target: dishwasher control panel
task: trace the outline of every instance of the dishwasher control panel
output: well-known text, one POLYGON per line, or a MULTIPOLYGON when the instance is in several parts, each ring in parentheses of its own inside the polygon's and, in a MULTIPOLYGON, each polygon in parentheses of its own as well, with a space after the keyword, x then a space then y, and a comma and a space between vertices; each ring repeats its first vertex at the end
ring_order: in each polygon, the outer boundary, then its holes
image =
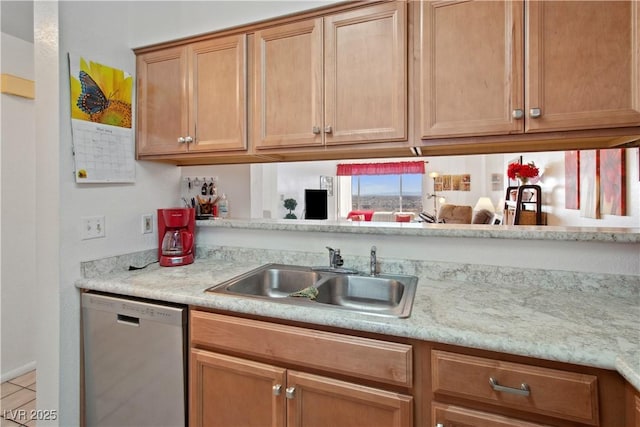
POLYGON ((82 307, 95 310, 111 312, 128 317, 173 324, 182 324, 186 323, 186 317, 184 308, 161 305, 145 301, 131 300, 99 294, 86 293, 82 295, 82 307))

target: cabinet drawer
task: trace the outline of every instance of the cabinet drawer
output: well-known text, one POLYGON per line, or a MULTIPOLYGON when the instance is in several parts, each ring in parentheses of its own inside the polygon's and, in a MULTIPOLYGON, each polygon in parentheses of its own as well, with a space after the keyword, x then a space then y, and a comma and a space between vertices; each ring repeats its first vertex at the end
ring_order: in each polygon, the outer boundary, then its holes
POLYGON ((437 403, 432 403, 432 420, 435 425, 450 426, 496 427, 548 427, 541 424, 527 422, 508 417, 492 414, 485 412, 472 410, 465 408, 437 403))
POLYGON ((296 365, 408 387, 412 387, 412 347, 408 345, 308 329, 193 310, 191 314, 191 345, 232 351, 296 365))
POLYGON ((596 425, 598 421, 597 379, 595 376, 519 364, 434 350, 432 354, 432 391, 444 395, 450 395, 551 416, 596 425), (528 388, 528 393, 522 390, 528 388))

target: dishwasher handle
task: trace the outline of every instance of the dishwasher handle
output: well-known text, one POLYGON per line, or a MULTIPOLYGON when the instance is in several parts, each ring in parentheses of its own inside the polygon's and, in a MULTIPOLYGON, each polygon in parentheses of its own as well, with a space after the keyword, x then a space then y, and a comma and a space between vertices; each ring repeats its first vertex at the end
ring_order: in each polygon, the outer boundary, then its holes
POLYGON ((129 316, 122 314, 117 314, 117 323, 125 325, 139 327, 140 323, 140 319, 137 317, 129 316))

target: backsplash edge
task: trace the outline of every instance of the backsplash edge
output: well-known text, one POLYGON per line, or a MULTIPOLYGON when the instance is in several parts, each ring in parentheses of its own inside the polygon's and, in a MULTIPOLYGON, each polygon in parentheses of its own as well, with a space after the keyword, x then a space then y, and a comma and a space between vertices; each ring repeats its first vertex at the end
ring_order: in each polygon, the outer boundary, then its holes
MULTIPOLYGON (((541 287, 548 289, 563 289, 582 292, 592 292, 604 295, 626 298, 640 298, 640 276, 553 270, 506 267, 478 264, 468 264, 448 262, 436 262, 379 258, 378 271, 383 274, 407 274, 438 281, 447 281, 483 283, 488 286, 541 287)), ((316 266, 328 266, 327 254, 321 253, 222 246, 199 246, 197 248, 197 259, 215 259, 229 261, 241 259, 249 259, 258 263, 275 263, 316 266)), ((81 273, 83 278, 94 278, 108 274, 119 273, 129 270, 129 266, 141 267, 157 261, 157 248, 89 261, 81 262, 81 273)), ((348 267, 365 272, 369 272, 369 258, 364 256, 350 257, 348 267)))

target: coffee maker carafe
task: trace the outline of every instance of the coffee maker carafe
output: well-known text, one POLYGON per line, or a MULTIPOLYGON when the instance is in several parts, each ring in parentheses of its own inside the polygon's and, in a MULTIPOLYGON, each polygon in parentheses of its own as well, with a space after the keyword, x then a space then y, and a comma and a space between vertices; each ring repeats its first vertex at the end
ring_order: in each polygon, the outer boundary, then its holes
POLYGON ((195 229, 195 208, 171 208, 169 209, 158 209, 157 215, 158 219, 159 257, 159 262, 161 266, 176 266, 190 264, 194 262, 194 257, 195 249, 194 245, 195 229))

